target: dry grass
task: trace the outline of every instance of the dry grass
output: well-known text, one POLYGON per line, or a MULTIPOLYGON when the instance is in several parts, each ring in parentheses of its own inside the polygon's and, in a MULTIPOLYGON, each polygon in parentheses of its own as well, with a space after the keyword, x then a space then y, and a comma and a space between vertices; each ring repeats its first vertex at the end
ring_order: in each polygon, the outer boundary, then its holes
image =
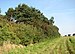
POLYGON ((0 54, 3 54, 3 52, 8 52, 12 49, 19 48, 24 48, 25 46, 18 44, 20 45, 10 44, 10 42, 4 42, 2 47, 1 45, 0 48, 0 54))

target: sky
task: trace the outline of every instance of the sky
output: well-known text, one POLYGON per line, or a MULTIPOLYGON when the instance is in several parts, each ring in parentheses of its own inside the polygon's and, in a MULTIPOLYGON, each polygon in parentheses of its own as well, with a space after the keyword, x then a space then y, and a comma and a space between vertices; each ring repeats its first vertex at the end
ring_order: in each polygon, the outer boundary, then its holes
POLYGON ((13 7, 14 9, 17 5, 18 7, 18 4, 20 4, 24 3, 31 7, 31 6, 37 8, 35 9, 39 9, 49 20, 51 16, 54 16, 54 19, 55 23, 54 23, 58 28, 59 26, 59 31, 61 34, 62 35, 72 34, 75 33, 75 0, 1 0, 0 2, 1 14, 5 14, 5 12, 9 9, 7 8, 13 7))

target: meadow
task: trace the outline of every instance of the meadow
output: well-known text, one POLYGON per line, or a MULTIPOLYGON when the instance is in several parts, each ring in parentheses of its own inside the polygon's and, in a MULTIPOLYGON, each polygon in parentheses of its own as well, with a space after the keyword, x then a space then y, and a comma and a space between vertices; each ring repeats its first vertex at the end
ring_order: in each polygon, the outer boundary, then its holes
POLYGON ((59 37, 61 38, 56 38, 52 40, 48 40, 50 39, 43 41, 45 42, 41 42, 37 44, 36 42, 36 44, 27 46, 28 47, 18 48, 12 49, 8 51, 4 51, 3 54, 75 54, 75 37, 59 37))

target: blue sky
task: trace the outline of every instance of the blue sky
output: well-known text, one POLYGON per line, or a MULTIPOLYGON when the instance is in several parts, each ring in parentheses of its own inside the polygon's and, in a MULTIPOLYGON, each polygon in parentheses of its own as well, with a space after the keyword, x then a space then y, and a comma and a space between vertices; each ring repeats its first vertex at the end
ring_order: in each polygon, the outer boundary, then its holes
POLYGON ((56 24, 59 28, 59 32, 63 35, 70 33, 73 34, 71 33, 75 33, 75 0, 1 0, 0 3, 0 7, 2 11, 2 15, 3 14, 7 11, 7 9, 11 7, 15 8, 18 4, 23 3, 27 4, 29 6, 36 7, 34 8, 41 10, 39 11, 43 12, 44 16, 45 15, 49 20, 51 16, 54 16, 55 20, 54 18, 55 22, 55 26, 56 24))

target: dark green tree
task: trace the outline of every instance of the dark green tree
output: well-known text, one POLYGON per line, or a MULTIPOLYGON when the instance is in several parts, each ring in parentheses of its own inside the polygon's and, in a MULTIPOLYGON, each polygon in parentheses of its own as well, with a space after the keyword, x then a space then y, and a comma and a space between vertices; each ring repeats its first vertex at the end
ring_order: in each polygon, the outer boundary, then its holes
MULTIPOLYGON (((53 25, 54 24, 54 17, 51 17, 51 19, 49 21, 48 18, 43 15, 43 13, 42 14, 41 11, 33 7, 29 7, 28 5, 25 4, 20 4, 14 9, 13 8, 9 8, 8 11, 6 12, 6 16, 8 16, 9 19, 11 15, 16 18, 17 21, 16 23, 18 22, 21 23, 22 22, 23 24, 26 24, 26 25, 32 25, 34 27, 31 29, 36 30, 34 28, 36 28, 37 30, 42 30, 42 32, 40 32, 40 35, 37 35, 39 33, 36 31, 36 34, 35 31, 33 32, 35 35, 34 35, 35 38, 34 40, 37 39, 39 40, 43 36, 44 37, 48 38, 48 37, 58 37, 59 36, 59 28, 56 26, 53 25), (43 34, 42 36, 40 36, 41 34, 43 34), (42 32, 44 32, 42 33, 42 32), (38 37, 36 38, 36 37, 38 37)), ((17 36, 19 36, 22 37, 23 36, 23 40, 22 41, 26 40, 24 38, 26 38, 27 40, 25 41, 26 42, 26 41, 29 42, 30 41, 30 37, 32 33, 30 34, 30 32, 26 35, 27 37, 26 37, 22 35, 23 34, 23 31, 22 32, 20 30, 22 30, 23 28, 19 30, 19 33, 16 33, 17 34, 17 36), (27 37, 29 38, 29 40, 27 39, 27 37), (28 37, 28 34, 29 34, 29 37, 28 37), (21 34, 21 35, 18 35, 21 34)), ((30 28, 30 27, 27 27, 27 29, 30 29, 32 31, 30 28)), ((25 32, 26 32, 26 30, 24 31, 24 35, 26 34, 25 32)), ((33 35, 32 35, 32 39, 33 39, 33 35)), ((22 27, 20 26, 20 27, 22 27)), ((24 29, 25 29, 25 28, 24 29)), ((16 31, 17 31, 17 30, 16 31)))
POLYGON ((52 24, 54 23, 54 17, 52 16, 49 21, 51 25, 52 24))
POLYGON ((7 16, 10 17, 14 15, 14 9, 13 8, 9 8, 7 12, 6 13, 7 16))
POLYGON ((14 16, 14 9, 13 8, 9 8, 7 12, 5 12, 8 20, 10 20, 10 18, 14 16))
POLYGON ((1 13, 1 7, 0 9, 0 15, 1 13))

